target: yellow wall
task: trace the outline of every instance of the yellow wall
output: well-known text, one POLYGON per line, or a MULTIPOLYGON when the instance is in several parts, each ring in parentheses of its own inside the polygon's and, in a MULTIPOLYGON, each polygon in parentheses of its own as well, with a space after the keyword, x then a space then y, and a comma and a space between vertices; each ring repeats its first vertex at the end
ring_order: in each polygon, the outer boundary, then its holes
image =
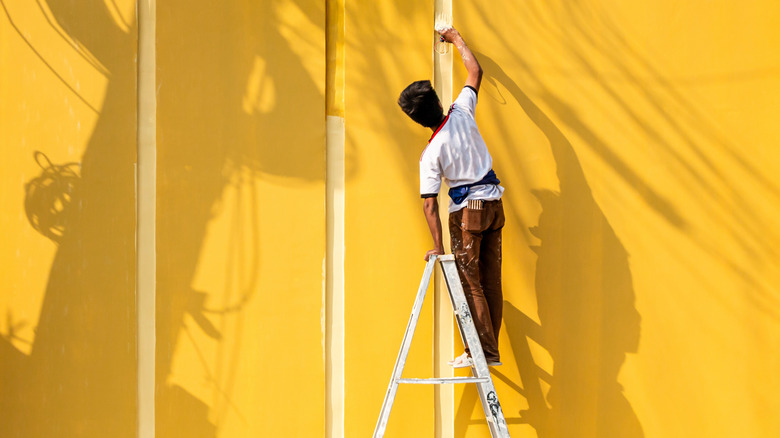
MULTIPOLYGON (((486 70, 476 119, 495 159, 495 168, 505 185, 507 224, 504 241, 505 314, 500 342, 505 365, 494 372, 512 436, 560 437, 776 436, 780 429, 775 413, 780 406, 776 373, 779 357, 774 348, 780 334, 776 310, 780 281, 777 258, 780 181, 775 123, 780 80, 777 21, 780 10, 774 3, 676 2, 453 2, 454 19, 486 70)), ((409 81, 431 77, 431 3, 378 7, 348 1, 347 44, 347 399, 348 437, 370 434, 422 267, 420 257, 430 242, 417 198, 416 161, 430 133, 410 122, 394 105, 398 93, 409 81)), ((431 390, 401 389, 398 400, 405 407, 392 412, 388 436, 429 436, 433 425, 431 390)), ((471 387, 455 400, 456 436, 489 436, 471 387)), ((456 55, 454 68, 456 94, 465 77, 456 55)), ((425 373, 428 355, 413 362, 417 375, 425 373)), ((416 340, 426 349, 424 329, 416 340)))
POLYGON ((0 165, 0 227, 3 237, 0 244, 0 276, 5 281, 0 296, 0 413, 0 435, 6 437, 133 437, 136 419, 135 396, 135 225, 134 168, 136 157, 136 30, 133 0, 107 3, 54 1, 30 2, 3 0, 0 12, 0 145, 4 155, 0 165))
MULTIPOLYGON (((405 1, 401 2, 346 2, 346 80, 345 103, 346 144, 345 279, 345 355, 346 369, 345 436, 366 436, 372 433, 414 299, 424 263, 422 258, 429 240, 422 225, 421 206, 415 193, 417 182, 417 166, 422 134, 398 115, 396 95, 411 78, 430 77, 432 71, 430 50, 432 3, 405 1)), ((400 388, 387 431, 388 436, 432 436, 433 394, 430 387, 410 385, 400 388)), ((419 324, 405 376, 425 376, 432 374, 431 351, 432 324, 429 300, 419 324)))
MULTIPOLYGON (((157 436, 317 436, 324 429, 324 382, 321 310, 323 301, 325 138, 324 107, 325 86, 324 5, 319 2, 245 1, 224 6, 210 2, 162 2, 157 9, 158 166, 157 221, 157 436)), ((33 3, 3 0, 1 51, 2 75, 2 190, 2 275, 8 285, 1 294, 0 398, 2 409, 0 436, 29 437, 135 436, 136 428, 135 202, 137 34, 133 1, 33 3), (34 151, 41 151, 55 165, 69 165, 50 178, 34 160, 34 151), (50 209, 64 209, 64 214, 51 220, 50 209), (72 194, 63 194, 71 180, 76 185, 72 194), (30 182, 38 191, 24 198, 30 182)))
MULTIPOLYGON (((507 184, 508 228, 505 243, 506 311, 502 353, 511 365, 499 370, 524 389, 520 392, 507 384, 500 393, 511 421, 518 436, 638 437, 643 436, 774 436, 780 433, 780 422, 768 414, 780 409, 776 372, 779 357, 772 347, 780 335, 776 309, 780 297, 777 256, 780 183, 776 132, 771 114, 776 113, 780 79, 779 33, 774 25, 780 16, 776 3, 676 2, 632 3, 611 1, 566 3, 508 2, 455 2, 455 20, 478 54, 486 72, 478 121, 496 160, 496 170, 507 184)), ((471 436, 484 436, 464 421, 458 423, 471 436)), ((470 404, 468 392, 458 410, 470 404)))
POLYGON ((323 301, 323 263, 325 252, 325 47, 324 42, 325 10, 322 2, 262 1, 233 2, 191 1, 157 3, 158 154, 157 245, 157 436, 162 437, 205 437, 318 436, 324 428, 324 373, 321 316, 323 301))
MULTIPOLYGON (((485 68, 476 117, 505 188, 503 362, 493 375, 513 437, 772 437, 780 435, 779 323, 780 157, 775 121, 780 99, 780 7, 773 2, 622 2, 615 0, 576 2, 480 0, 452 3, 454 21, 485 68)), ((430 133, 407 119, 394 102, 410 81, 434 77, 432 18, 447 1, 242 0, 157 3, 157 209, 156 430, 159 437, 343 436, 364 437, 373 430, 430 244, 418 194, 418 158, 430 133)), ((0 275, 6 282, 0 297, 0 437, 135 436, 136 426, 136 179, 137 26, 134 0, 72 2, 0 0, 0 206, 0 275)), ((432 387, 401 387, 390 420, 387 437, 448 436, 435 418, 455 417, 454 437, 489 437, 473 388, 457 388, 454 403, 436 406, 432 387)), ((434 307, 429 296, 404 375, 421 377, 433 375, 434 307)), ((458 94, 465 73, 456 54, 453 60, 453 93, 458 94)))

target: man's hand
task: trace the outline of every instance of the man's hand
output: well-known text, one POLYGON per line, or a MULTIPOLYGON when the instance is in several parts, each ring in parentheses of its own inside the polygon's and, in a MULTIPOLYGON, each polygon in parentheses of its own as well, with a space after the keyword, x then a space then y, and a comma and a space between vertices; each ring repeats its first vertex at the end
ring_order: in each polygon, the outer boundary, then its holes
POLYGON ((441 255, 445 254, 443 248, 437 248, 429 250, 426 253, 424 258, 426 262, 427 261, 429 260, 431 255, 441 255))
POLYGON ((444 42, 446 42, 455 44, 457 39, 460 39, 461 37, 458 31, 454 28, 446 28, 438 32, 444 42))

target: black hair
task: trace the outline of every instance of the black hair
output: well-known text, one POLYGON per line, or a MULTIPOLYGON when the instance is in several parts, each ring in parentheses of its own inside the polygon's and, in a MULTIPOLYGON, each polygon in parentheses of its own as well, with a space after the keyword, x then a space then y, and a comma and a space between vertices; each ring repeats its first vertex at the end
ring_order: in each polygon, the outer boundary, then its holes
POLYGON ((401 108, 411 119, 425 127, 434 128, 439 125, 443 117, 443 113, 439 99, 429 80, 423 80, 414 82, 404 89, 401 93, 398 100, 398 104, 401 108))

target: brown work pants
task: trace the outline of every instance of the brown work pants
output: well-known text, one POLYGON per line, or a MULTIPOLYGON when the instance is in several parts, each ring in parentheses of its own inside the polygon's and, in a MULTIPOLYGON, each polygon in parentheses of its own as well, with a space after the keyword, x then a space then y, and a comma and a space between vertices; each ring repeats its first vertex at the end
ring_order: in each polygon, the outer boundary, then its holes
POLYGON ((503 302, 501 278, 501 234, 505 221, 502 200, 485 201, 482 210, 465 208, 450 214, 449 218, 452 252, 455 257, 462 285, 481 343, 487 361, 500 361, 497 338, 501 327, 503 302))

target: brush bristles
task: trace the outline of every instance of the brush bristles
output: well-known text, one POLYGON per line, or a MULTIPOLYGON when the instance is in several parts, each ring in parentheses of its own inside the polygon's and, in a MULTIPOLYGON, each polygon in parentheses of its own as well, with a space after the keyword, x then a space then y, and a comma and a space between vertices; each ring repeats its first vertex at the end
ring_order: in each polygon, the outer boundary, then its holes
POLYGON ((434 28, 437 32, 441 32, 452 27, 452 15, 447 13, 438 12, 435 17, 434 28))

